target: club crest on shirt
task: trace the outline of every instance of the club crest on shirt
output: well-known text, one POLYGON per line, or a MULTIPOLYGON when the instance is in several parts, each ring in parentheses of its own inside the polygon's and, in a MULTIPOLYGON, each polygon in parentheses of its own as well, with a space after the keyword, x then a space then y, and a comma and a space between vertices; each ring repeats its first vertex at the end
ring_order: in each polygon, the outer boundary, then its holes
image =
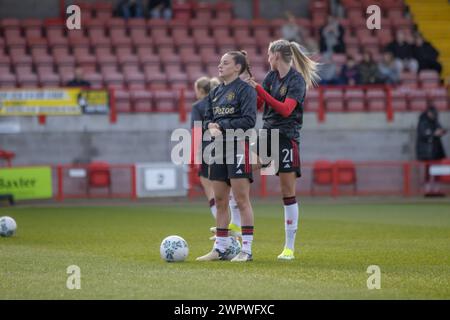
POLYGON ((229 102, 233 100, 235 97, 235 93, 233 92, 229 92, 226 97, 229 102))
POLYGON ((287 87, 283 85, 280 89, 279 92, 281 96, 284 96, 285 95, 287 91, 287 87))

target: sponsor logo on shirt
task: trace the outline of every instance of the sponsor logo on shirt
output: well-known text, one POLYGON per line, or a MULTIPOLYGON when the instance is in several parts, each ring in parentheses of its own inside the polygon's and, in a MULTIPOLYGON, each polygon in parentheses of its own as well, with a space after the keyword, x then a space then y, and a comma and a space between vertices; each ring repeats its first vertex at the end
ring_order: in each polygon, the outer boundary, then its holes
POLYGON ((235 96, 235 93, 233 92, 229 92, 226 97, 229 102, 233 100, 234 100, 235 96))
POLYGON ((214 115, 219 115, 219 116, 223 115, 227 115, 234 114, 235 112, 235 108, 230 106, 222 107, 218 106, 213 108, 214 115))

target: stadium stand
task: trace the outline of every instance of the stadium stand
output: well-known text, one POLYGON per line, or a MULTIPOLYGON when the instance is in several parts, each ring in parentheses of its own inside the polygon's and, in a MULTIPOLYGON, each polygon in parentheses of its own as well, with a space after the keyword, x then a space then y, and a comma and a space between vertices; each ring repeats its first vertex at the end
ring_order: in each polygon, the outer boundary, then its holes
MULTIPOLYGON (((232 5, 224 0, 214 3, 189 2, 173 4, 173 20, 139 18, 126 20, 114 16, 111 2, 79 3, 84 13, 83 29, 68 31, 58 19, 0 19, 0 88, 19 87, 47 87, 62 86, 72 77, 75 66, 80 65, 93 88, 110 87, 117 89, 116 93, 118 112, 172 112, 177 110, 177 97, 180 88, 187 88, 187 97, 193 97, 192 89, 194 80, 203 74, 216 75, 218 58, 225 50, 244 49, 248 51, 256 80, 261 82, 268 68, 265 50, 269 42, 277 38, 284 20, 279 18, 271 21, 260 19, 248 20, 234 18, 232 5)), ((359 62, 363 50, 371 51, 378 62, 383 49, 393 38, 394 30, 403 30, 410 38, 414 31, 414 23, 418 23, 418 28, 440 51, 444 67, 442 77, 449 77, 449 60, 448 32, 435 32, 437 23, 430 23, 432 9, 424 12, 420 1, 408 0, 415 22, 405 12, 405 3, 401 0, 389 0, 377 1, 385 13, 382 32, 366 29, 365 9, 372 1, 342 0, 346 15, 340 22, 345 30, 346 54, 333 54, 332 61, 340 67, 346 63, 349 53, 359 62)), ((441 110, 448 110, 448 91, 442 86, 440 75, 434 70, 423 70, 418 73, 402 72, 400 84, 392 88, 390 93, 377 87, 371 88, 328 88, 309 91, 305 111, 316 111, 321 104, 318 91, 323 90, 324 111, 340 112, 345 111, 384 111, 388 103, 380 101, 392 98, 393 110, 421 110, 428 103, 434 103, 441 110)), ((319 30, 325 23, 329 13, 328 0, 310 0, 310 19, 298 18, 297 22, 309 32, 307 36, 318 40, 319 30)), ((439 19, 447 19, 448 6, 440 10, 439 19)), ((437 3, 432 7, 441 9, 437 3)))

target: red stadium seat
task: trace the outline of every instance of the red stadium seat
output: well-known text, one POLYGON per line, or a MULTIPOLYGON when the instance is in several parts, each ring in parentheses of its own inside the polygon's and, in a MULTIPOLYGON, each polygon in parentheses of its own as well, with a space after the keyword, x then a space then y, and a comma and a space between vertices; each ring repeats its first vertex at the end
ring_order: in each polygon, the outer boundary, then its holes
POLYGON ((175 2, 173 3, 172 4, 172 10, 174 19, 179 20, 184 20, 182 21, 190 20, 192 16, 192 4, 187 2, 175 2))
POLYGON ((141 87, 145 87, 145 75, 141 72, 137 70, 124 70, 124 76, 126 84, 130 87, 133 84, 139 84, 143 86, 141 87))
POLYGON ((195 92, 191 90, 186 90, 185 93, 185 104, 186 112, 191 112, 192 110, 192 106, 196 101, 197 100, 196 97, 195 92))
POLYGON ((344 96, 345 98, 347 109, 349 111, 364 111, 365 109, 364 97, 364 93, 362 89, 347 89, 344 96))
POLYGON ((136 47, 141 46, 146 46, 144 45, 151 46, 152 44, 152 38, 147 34, 147 30, 144 28, 136 28, 130 30, 130 35, 133 46, 134 44, 136 47))
POLYGON ((84 71, 85 73, 85 77, 84 75, 85 80, 89 81, 91 85, 92 88, 102 88, 104 85, 103 78, 102 74, 94 72, 88 72, 84 71))
POLYGON ((170 86, 172 89, 187 88, 189 87, 189 83, 187 75, 184 73, 179 72, 181 73, 168 72, 167 75, 168 82, 170 86))
POLYGON ((124 77, 122 73, 103 73, 104 84, 108 87, 119 88, 124 88, 125 86, 125 82, 124 77))
POLYGON ((116 89, 114 92, 115 103, 116 111, 120 113, 127 113, 132 112, 132 106, 130 96, 130 94, 128 90, 116 89))
POLYGON ((152 40, 155 46, 159 48, 166 47, 175 47, 174 39, 170 37, 166 36, 164 36, 152 33, 152 40))
POLYGON ((234 41, 238 48, 239 48, 242 50, 246 50, 251 49, 256 50, 256 49, 258 46, 258 44, 255 38, 251 37, 242 37, 236 36, 238 37, 235 37, 234 41))
POLYGON ((176 111, 175 98, 174 99, 175 92, 170 90, 166 91, 158 90, 153 93, 155 104, 155 111, 162 112, 172 112, 176 111))
POLYGON ((215 65, 207 65, 206 70, 206 74, 211 77, 218 77, 218 69, 217 64, 215 65))
POLYGON ((190 46, 188 47, 183 47, 179 49, 179 55, 182 63, 187 67, 192 65, 201 66, 201 60, 199 56, 195 51, 194 47, 190 46))
POLYGON ((371 89, 369 88, 366 93, 366 99, 369 112, 370 111, 384 111, 386 108, 386 95, 383 89, 371 89))
POLYGON ((20 30, 20 21, 19 19, 11 18, 3 18, 5 19, 0 19, 0 27, 4 30, 10 30, 14 29, 16 30, 20 30))
POLYGON ((343 93, 341 89, 326 89, 324 92, 324 96, 325 106, 326 110, 332 112, 339 112, 344 110, 344 108, 343 93))
POLYGON ((106 21, 112 18, 113 12, 113 4, 109 2, 97 2, 93 4, 93 10, 95 17, 99 20, 106 21))
POLYGON ((231 21, 232 33, 233 35, 236 39, 241 38, 247 38, 252 37, 250 23, 250 21, 246 19, 235 19, 231 21))
POLYGON ((159 55, 160 60, 163 64, 167 65, 171 65, 173 64, 181 66, 181 60, 180 56, 173 51, 172 51, 168 48, 169 50, 163 50, 163 48, 160 48, 159 55))
POLYGON ((45 73, 38 73, 38 77, 40 86, 43 87, 59 87, 60 85, 60 77, 58 74, 54 73, 49 73, 43 72, 45 73))
POLYGON ((319 108, 320 103, 319 96, 319 90, 315 89, 312 89, 308 91, 306 95, 305 107, 305 111, 308 112, 316 112, 319 108))
POLYGON ((434 70, 423 70, 419 72, 419 79, 422 88, 435 88, 439 87, 440 84, 440 80, 438 72, 434 70))
POLYGON ((238 49, 238 45, 237 44, 233 38, 228 38, 224 39, 216 39, 216 46, 219 56, 223 55, 224 54, 229 51, 233 51, 238 49))
POLYGON ((44 74, 53 73, 54 71, 53 65, 38 65, 40 66, 36 66, 37 74, 44 74))
POLYGON ((116 18, 109 19, 105 21, 107 29, 110 30, 110 34, 112 34, 111 32, 119 30, 120 34, 124 36, 126 36, 126 20, 120 17, 114 17, 116 18))
POLYGON ((215 44, 216 42, 214 38, 209 36, 209 34, 205 31, 207 30, 195 30, 194 28, 193 33, 193 37, 195 45, 201 50, 206 47, 215 49, 215 44))
POLYGON ((53 65, 54 61, 53 56, 49 55, 47 51, 47 48, 43 48, 37 47, 39 48, 33 48, 31 53, 32 59, 35 65, 39 66, 42 65, 53 65))
POLYGON ((63 86, 68 82, 74 78, 74 69, 75 71, 74 65, 58 65, 58 71, 61 81, 61 83, 63 86))
POLYGON ((449 97, 447 89, 443 87, 439 88, 430 88, 426 90, 429 103, 430 103, 435 106, 438 110, 444 111, 448 110, 449 104, 449 97))
POLYGON ((0 87, 5 88, 11 88, 16 87, 17 82, 16 81, 16 75, 10 72, 0 72, 0 87))
POLYGON ((160 65, 160 59, 158 55, 153 53, 151 49, 146 47, 144 48, 138 48, 137 53, 138 59, 139 61, 144 67, 148 65, 160 65))
POLYGON ((43 36, 42 32, 42 28, 43 24, 42 20, 36 19, 27 19, 22 22, 22 26, 23 24, 25 38, 38 38, 43 36))
POLYGON ((36 74, 32 73, 17 73, 16 71, 17 82, 20 87, 38 87, 38 78, 36 74))
POLYGON ((69 48, 65 46, 57 46, 52 49, 53 56, 54 60, 55 63, 60 66, 63 65, 67 65, 74 66, 75 64, 75 57, 69 53, 69 48))
POLYGON ((128 19, 127 22, 128 29, 131 31, 135 29, 145 29, 147 28, 146 19, 144 18, 135 18, 131 19, 128 19))
POLYGON ((359 42, 358 38, 350 36, 351 35, 345 35, 344 37, 344 41, 346 45, 347 54, 353 56, 354 51, 359 52, 359 42))
POLYGON ((406 88, 395 88, 391 90, 392 107, 394 111, 406 111, 407 109, 407 90, 404 89, 406 88))
POLYGON ((113 38, 111 39, 125 38, 129 38, 129 36, 126 31, 125 27, 121 27, 119 28, 113 28, 109 30, 109 37, 113 38))
POLYGON ((353 193, 357 192, 356 191, 356 186, 357 180, 355 164, 350 160, 338 160, 335 162, 337 177, 337 181, 336 181, 339 186, 344 185, 352 185, 353 187, 353 193))
POLYGON ((400 74, 400 79, 402 86, 406 86, 412 88, 416 88, 417 86, 417 76, 415 73, 411 72, 404 72, 400 74))
POLYGON ((267 47, 270 40, 272 36, 271 33, 270 25, 268 24, 266 20, 263 20, 259 19, 261 20, 255 20, 251 21, 251 25, 253 29, 253 35, 259 44, 267 47))
POLYGON ((31 65, 32 63, 32 57, 26 54, 22 53, 16 52, 11 48, 10 50, 10 54, 11 60, 13 65, 31 65))
POLYGON ((326 160, 316 160, 313 165, 313 169, 311 189, 311 194, 315 196, 315 186, 318 185, 323 186, 327 186, 331 187, 333 182, 333 167, 332 163, 326 160))
POLYGON ((146 90, 133 90, 130 92, 133 105, 133 108, 135 112, 152 112, 153 108, 152 93, 146 90))
POLYGON ((158 66, 154 66, 158 68, 158 70, 153 69, 153 66, 149 66, 145 66, 144 69, 144 73, 146 81, 148 85, 151 89, 162 88, 166 89, 168 86, 167 81, 167 77, 166 73, 160 71, 158 66))
POLYGON ((12 29, 8 29, 4 31, 5 41, 6 45, 11 48, 14 47, 26 47, 26 39, 21 36, 20 30, 12 29))
POLYGON ((167 37, 169 36, 168 29, 168 22, 164 19, 151 19, 147 20, 147 29, 151 32, 151 36, 167 37))
POLYGON ((391 32, 389 31, 391 30, 386 30, 383 32, 377 32, 376 34, 378 37, 379 42, 380 46, 384 48, 386 46, 394 40, 391 32))
POLYGON ((202 2, 194 2, 193 4, 193 8, 192 8, 195 13, 195 18, 200 20, 209 21, 213 19, 214 13, 214 6, 212 3, 202 2))
POLYGON ((217 1, 215 5, 216 19, 219 20, 225 20, 227 21, 233 18, 233 14, 232 9, 233 11, 233 6, 230 2, 226 1, 217 1))
POLYGON ((426 93, 424 90, 419 89, 417 90, 412 90, 408 92, 408 96, 409 108, 412 111, 423 111, 425 110, 427 106, 427 102, 426 93))
POLYGON ((107 188, 109 194, 111 194, 111 176, 110 167, 108 163, 104 162, 93 162, 88 165, 88 176, 87 193, 90 197, 91 192, 91 188, 107 188))
POLYGON ((122 54, 117 54, 118 62, 122 67, 126 65, 135 65, 135 66, 139 65, 139 61, 138 56, 137 56, 133 54, 121 53, 122 54))

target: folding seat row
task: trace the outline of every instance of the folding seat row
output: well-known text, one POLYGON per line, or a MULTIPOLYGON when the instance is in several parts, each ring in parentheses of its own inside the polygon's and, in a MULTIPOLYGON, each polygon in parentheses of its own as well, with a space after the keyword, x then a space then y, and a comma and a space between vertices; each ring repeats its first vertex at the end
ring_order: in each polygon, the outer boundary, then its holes
MULTIPOLYGON (((388 103, 387 91, 375 88, 366 90, 360 89, 349 89, 345 90, 329 88, 323 92, 323 99, 325 110, 332 112, 340 112, 347 111, 351 112, 376 111, 386 111, 386 107, 388 103)), ((441 110, 448 110, 449 97, 445 88, 432 88, 424 90, 415 90, 405 87, 400 87, 391 89, 391 103, 394 111, 423 111, 430 102, 441 110)), ((320 103, 319 90, 310 90, 307 95, 305 107, 306 111, 317 111, 320 103)))
MULTIPOLYGON (((180 102, 180 90, 160 90, 150 91, 142 89, 132 89, 130 90, 118 89, 114 91, 114 96, 116 100, 116 108, 118 112, 176 112, 180 102)), ((185 103, 186 107, 191 108, 189 107, 195 100, 195 95, 193 91, 185 91, 185 103)))

